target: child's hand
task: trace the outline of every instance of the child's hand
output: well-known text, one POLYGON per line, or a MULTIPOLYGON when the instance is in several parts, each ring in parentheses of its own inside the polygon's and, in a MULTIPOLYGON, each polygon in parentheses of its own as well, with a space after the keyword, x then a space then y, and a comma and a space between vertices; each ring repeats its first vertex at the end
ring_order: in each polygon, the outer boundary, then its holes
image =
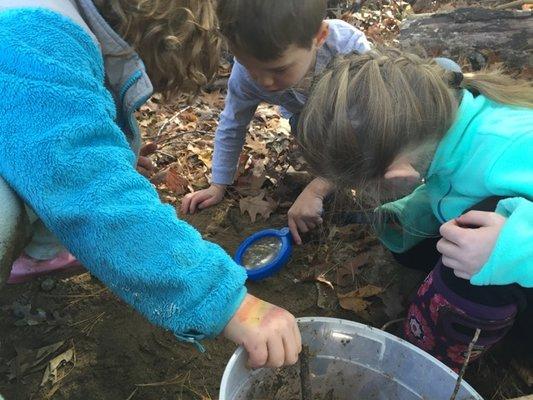
POLYGON ((141 147, 139 157, 137 161, 137 166, 136 168, 139 173, 148 178, 153 174, 155 167, 154 163, 147 157, 157 151, 157 143, 150 142, 141 147))
POLYGON ((494 212, 475 211, 471 211, 451 221, 449 221, 441 226, 440 231, 442 238, 437 244, 437 249, 442 255, 442 260, 443 264, 450 268, 454 269, 455 275, 461 278, 469 279, 478 272, 487 261, 493 250, 494 246, 502 228, 506 221, 506 218, 494 212))
POLYGON ((209 188, 201 190, 196 192, 190 193, 185 196, 182 201, 181 210, 182 214, 193 213, 199 210, 215 205, 219 203, 223 200, 225 192, 225 185, 212 184, 209 188))
POLYGON ((301 336, 294 316, 285 310, 247 294, 241 306, 225 328, 223 333, 225 337, 246 349, 249 355, 248 364, 250 368, 269 367, 279 367, 296 363, 301 349, 301 336))
POLYGON ((301 244, 302 242, 299 232, 305 233, 314 228, 323 222, 322 218, 323 208, 323 200, 332 190, 333 186, 328 182, 320 178, 316 178, 306 187, 298 197, 288 212, 288 223, 293 239, 296 244, 301 244))

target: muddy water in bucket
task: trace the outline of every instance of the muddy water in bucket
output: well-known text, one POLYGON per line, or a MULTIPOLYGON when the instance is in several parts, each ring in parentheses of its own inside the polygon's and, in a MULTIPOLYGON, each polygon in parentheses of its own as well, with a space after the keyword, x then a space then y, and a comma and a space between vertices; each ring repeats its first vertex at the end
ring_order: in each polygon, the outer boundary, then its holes
MULTIPOLYGON (((300 318, 299 322, 304 343, 309 346, 311 356, 310 361, 312 400, 427 400, 449 400, 453 392, 457 375, 443 364, 426 353, 406 342, 380 330, 349 321, 327 318, 300 318)), ((219 400, 301 400, 299 371, 298 367, 278 369, 262 369, 251 371, 245 367, 246 354, 239 348, 228 363, 222 381, 219 400)), ((456 400, 483 400, 467 383, 463 383, 456 400)))

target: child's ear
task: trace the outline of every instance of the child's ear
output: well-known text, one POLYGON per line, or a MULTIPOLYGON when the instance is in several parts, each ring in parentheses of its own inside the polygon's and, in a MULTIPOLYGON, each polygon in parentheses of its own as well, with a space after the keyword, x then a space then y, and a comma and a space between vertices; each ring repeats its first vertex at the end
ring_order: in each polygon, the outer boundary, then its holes
POLYGON ((386 172, 384 176, 385 179, 390 181, 395 184, 408 183, 416 183, 420 182, 420 173, 414 169, 412 165, 409 161, 402 157, 394 161, 389 167, 386 172))
POLYGON ((326 40, 329 34, 329 25, 326 21, 322 21, 322 23, 317 34, 314 39, 315 46, 318 48, 322 46, 326 40))

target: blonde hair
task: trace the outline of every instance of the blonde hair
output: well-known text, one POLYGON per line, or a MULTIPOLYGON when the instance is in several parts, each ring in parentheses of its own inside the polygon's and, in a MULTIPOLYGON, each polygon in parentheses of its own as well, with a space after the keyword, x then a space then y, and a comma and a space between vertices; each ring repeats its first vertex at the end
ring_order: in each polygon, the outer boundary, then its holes
POLYGON ((202 86, 209 82, 217 71, 219 58, 220 40, 217 30, 217 21, 215 13, 214 0, 96 0, 95 3, 104 17, 110 24, 139 54, 145 64, 148 73, 156 91, 170 98, 181 92, 195 92, 202 86))
POLYGON ((462 74, 444 70, 433 59, 425 59, 393 48, 374 49, 362 55, 353 54, 337 58, 316 83, 300 118, 298 138, 303 148, 305 157, 318 175, 336 182, 339 186, 358 187, 379 186, 387 169, 400 154, 422 149, 433 149, 452 125, 460 101, 461 89, 466 89, 483 94, 495 101, 516 106, 533 107, 532 83, 515 81, 503 75, 498 71, 462 74))

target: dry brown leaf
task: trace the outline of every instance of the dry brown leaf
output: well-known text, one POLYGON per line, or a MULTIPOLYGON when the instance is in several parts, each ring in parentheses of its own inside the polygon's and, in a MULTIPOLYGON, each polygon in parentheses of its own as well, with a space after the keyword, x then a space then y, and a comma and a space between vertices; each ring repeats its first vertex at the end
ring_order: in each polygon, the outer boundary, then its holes
POLYGON ((252 196, 256 195, 260 193, 261 189, 267 178, 266 176, 266 172, 263 160, 254 160, 253 163, 253 168, 249 169, 247 174, 239 176, 234 186, 237 191, 242 195, 247 196, 252 196))
POLYGON ((317 282, 316 284, 318 296, 317 294, 317 306, 322 309, 327 310, 332 310, 336 309, 338 301, 337 297, 334 290, 328 286, 317 282))
POLYGON ((19 378, 25 375, 26 373, 31 372, 35 369, 41 369, 43 368, 38 366, 47 358, 57 351, 65 342, 63 341, 34 350, 20 348, 16 348, 17 356, 9 362, 10 368, 10 372, 8 375, 8 379, 14 379, 15 377, 19 378))
POLYGON ((305 276, 299 279, 295 279, 295 282, 314 282, 318 283, 323 284, 334 290, 334 287, 332 283, 326 278, 324 274, 315 275, 314 273, 305 276))
POLYGON ((366 264, 369 259, 368 253, 364 253, 357 255, 354 259, 350 260, 343 265, 338 267, 336 275, 336 282, 338 286, 344 287, 354 283, 356 274, 359 273, 359 268, 366 264))
POLYGON ((206 93, 201 96, 201 100, 209 106, 209 107, 214 108, 220 108, 223 106, 224 102, 224 97, 221 95, 220 91, 215 91, 210 93, 206 93))
POLYGON ((340 305, 343 309, 350 310, 356 313, 360 313, 366 310, 371 304, 371 302, 365 300, 360 298, 353 297, 349 297, 343 298, 339 297, 339 303, 340 305))
POLYGON ((364 311, 372 303, 363 299, 374 296, 382 293, 384 289, 380 287, 373 285, 366 285, 354 291, 344 294, 338 294, 339 302, 342 308, 353 311, 357 313, 364 311))
POLYGON ((240 210, 242 214, 248 213, 250 217, 252 222, 255 222, 258 214, 262 216, 265 220, 268 219, 276 207, 276 204, 270 201, 264 200, 265 194, 263 190, 259 195, 254 197, 250 196, 240 199, 239 204, 240 210))
POLYGON ((41 386, 43 386, 50 381, 54 385, 59 379, 58 374, 58 370, 64 365, 75 361, 75 355, 74 348, 71 348, 66 351, 50 360, 47 366, 41 382, 41 386))
POLYGON ((187 123, 196 122, 198 121, 198 117, 195 112, 191 110, 187 110, 187 111, 182 112, 180 116, 180 120, 187 122, 187 123))
POLYGON ((187 179, 186 179, 178 173, 176 166, 171 166, 166 172, 165 179, 165 183, 168 189, 177 195, 181 195, 187 192, 189 183, 187 179))
POLYGON ((334 290, 334 286, 333 285, 330 281, 326 279, 324 275, 320 275, 315 278, 315 279, 317 282, 322 283, 329 287, 333 290, 334 290))
POLYGON ((257 140, 252 138, 247 138, 246 142, 246 146, 256 153, 256 154, 266 156, 269 152, 264 141, 257 140))
POLYGON ((212 149, 207 147, 202 149, 191 144, 187 145, 187 150, 191 152, 197 156, 199 160, 203 162, 210 170, 212 166, 212 149))

